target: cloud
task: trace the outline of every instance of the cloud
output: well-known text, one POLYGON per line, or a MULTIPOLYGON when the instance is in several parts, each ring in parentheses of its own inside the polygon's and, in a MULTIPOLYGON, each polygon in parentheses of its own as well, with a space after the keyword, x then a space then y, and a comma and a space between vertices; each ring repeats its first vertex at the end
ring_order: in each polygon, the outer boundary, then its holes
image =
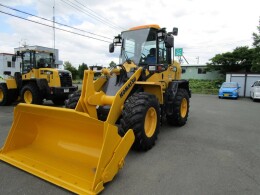
MULTIPOLYGON (((60 0, 56 0, 55 17, 58 22, 64 23, 83 30, 111 38, 111 43, 114 36, 120 33, 120 29, 128 29, 134 26, 149 24, 158 24, 162 27, 166 27, 169 32, 175 26, 179 28, 179 34, 175 39, 175 47, 183 47, 185 56, 190 63, 197 63, 196 59, 199 55, 201 63, 205 63, 216 54, 231 50, 240 45, 251 45, 252 32, 255 32, 258 24, 259 16, 259 5, 258 0, 253 0, 249 3, 244 1, 238 1, 232 0, 228 1, 222 0, 217 1, 191 0, 176 1, 156 0, 152 1, 144 0, 135 1, 119 0, 109 0, 91 1, 87 2, 82 0, 71 1, 80 6, 80 10, 74 8, 60 0), (88 14, 92 12, 92 17, 88 14), (94 19, 93 15, 98 19, 94 19), (76 3, 79 2, 84 5, 76 3)), ((70 61, 75 67, 84 62, 89 65, 98 64, 108 65, 112 59, 118 61, 119 50, 113 54, 108 53, 108 43, 56 30, 56 47, 60 52, 60 59, 64 61, 70 61)), ((52 28, 43 26, 11 17, 0 15, 5 21, 0 22, 0 52, 13 52, 13 48, 18 47, 20 41, 26 39, 27 43, 31 45, 40 45, 49 47, 53 47, 53 32, 52 28)), ((53 14, 53 2, 26 0, 16 0, 8 1, 0 0, 0 3, 26 10, 39 16, 52 20, 53 14)), ((43 23, 52 25, 53 24, 36 18, 23 15, 23 16, 43 23)), ((72 29, 56 25, 61 28, 76 32, 72 29)), ((76 31, 87 36, 94 36, 87 33, 76 31)), ((98 37, 105 40, 110 40, 98 37)))

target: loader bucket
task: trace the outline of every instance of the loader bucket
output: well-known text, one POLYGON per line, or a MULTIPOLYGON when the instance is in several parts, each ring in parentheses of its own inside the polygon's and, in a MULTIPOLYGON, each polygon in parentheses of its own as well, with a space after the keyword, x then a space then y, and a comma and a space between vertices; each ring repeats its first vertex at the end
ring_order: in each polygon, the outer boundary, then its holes
POLYGON ((88 114, 69 109, 39 106, 37 105, 20 104, 15 108, 14 115, 14 120, 5 144, 0 153, 0 159, 10 164, 41 178, 78 194, 96 194, 103 190, 103 183, 111 181, 123 164, 125 157, 134 141, 134 135, 132 130, 129 130, 124 137, 120 137, 117 132, 117 127, 106 122, 103 122, 89 116, 88 114))

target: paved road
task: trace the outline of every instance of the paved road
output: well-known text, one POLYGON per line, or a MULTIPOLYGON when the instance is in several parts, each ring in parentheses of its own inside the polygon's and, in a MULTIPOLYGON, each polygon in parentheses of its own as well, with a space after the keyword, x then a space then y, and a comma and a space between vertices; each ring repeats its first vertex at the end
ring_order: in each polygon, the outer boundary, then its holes
MULTIPOLYGON (((105 185, 105 189, 102 194, 106 195, 123 194, 127 195, 146 194, 172 194, 181 195, 198 194, 202 195, 215 194, 232 194, 237 195, 254 194, 259 195, 260 189, 260 102, 253 102, 249 99, 229 100, 218 99, 216 96, 200 95, 193 95, 191 101, 190 116, 186 126, 179 128, 175 128, 164 125, 161 130, 156 146, 151 150, 145 153, 132 151, 128 154, 124 168, 123 168, 113 181, 105 185)), ((70 192, 64 190, 6 164, 0 161, 0 194, 61 194, 70 194, 70 192)), ((3 145, 11 124, 12 118, 12 107, 0 107, 0 145, 3 145)))

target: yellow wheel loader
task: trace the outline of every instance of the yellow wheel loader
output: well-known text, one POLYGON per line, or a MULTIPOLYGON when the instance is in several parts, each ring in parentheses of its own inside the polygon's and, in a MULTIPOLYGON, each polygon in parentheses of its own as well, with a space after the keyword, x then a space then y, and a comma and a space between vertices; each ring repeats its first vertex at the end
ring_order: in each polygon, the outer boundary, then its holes
POLYGON ((0 82, 0 106, 4 106, 9 105, 15 101, 19 96, 23 103, 24 102, 30 104, 42 104, 43 99, 52 100, 54 104, 60 105, 64 105, 64 100, 68 98, 68 95, 76 91, 77 87, 72 85, 72 76, 70 72, 66 70, 61 70, 55 69, 54 58, 53 53, 43 52, 45 51, 29 50, 18 52, 12 57, 14 62, 19 55, 22 59, 21 68, 21 72, 15 72, 14 76, 6 75, 7 78, 3 81, 0 82))
POLYGON ((138 150, 148 150, 153 147, 159 133, 160 123, 167 120, 170 125, 182 126, 186 123, 189 111, 190 90, 188 81, 180 80, 181 68, 177 62, 172 61, 172 54, 174 38, 178 31, 175 27, 172 32, 166 32, 166 28, 161 28, 157 25, 146 25, 132 28, 121 33, 109 47, 110 52, 114 51, 115 46, 121 46, 120 65, 112 69, 102 69, 102 75, 94 81, 94 71, 85 69, 83 82, 82 91, 73 93, 66 103, 67 108, 71 109, 51 107, 20 103, 14 110, 14 120, 5 144, 0 152, 0 159, 30 173, 78 194, 96 194, 102 191, 105 183, 111 181, 124 164, 124 159, 131 147, 138 150))

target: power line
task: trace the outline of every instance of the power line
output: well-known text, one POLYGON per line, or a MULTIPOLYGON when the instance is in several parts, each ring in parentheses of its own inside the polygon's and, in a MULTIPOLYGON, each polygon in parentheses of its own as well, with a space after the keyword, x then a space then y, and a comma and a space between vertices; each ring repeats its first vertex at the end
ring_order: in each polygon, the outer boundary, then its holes
MULTIPOLYGON (((66 7, 69 9, 71 9, 71 6, 68 5, 63 3, 64 2, 58 1, 56 1, 56 5, 57 4, 61 5, 59 6, 63 8, 66 7)), ((107 36, 114 37, 115 33, 113 30, 113 33, 111 28, 109 28, 109 32, 105 31, 105 33, 107 36)), ((102 28, 103 32, 105 28, 102 28)))
POLYGON ((213 48, 218 48, 224 46, 234 45, 234 44, 243 42, 245 43, 250 41, 250 39, 246 39, 242 40, 239 40, 225 43, 221 43, 219 42, 215 44, 211 45, 208 45, 202 44, 202 46, 197 46, 183 47, 183 48, 191 50, 197 50, 202 48, 206 49, 213 48))
POLYGON ((107 18, 100 16, 94 11, 87 6, 80 2, 76 0, 74 1, 76 2, 82 6, 86 9, 90 11, 95 14, 95 15, 101 19, 102 19, 108 22, 113 25, 120 27, 122 30, 127 30, 125 28, 115 24, 107 19, 107 18))
POLYGON ((113 29, 119 31, 117 30, 122 31, 122 29, 116 26, 110 24, 94 15, 89 13, 85 10, 84 11, 81 7, 74 3, 69 1, 61 0, 63 2, 71 7, 72 7, 77 10, 93 18, 106 25, 113 29))
POLYGON ((81 3, 76 0, 73 1, 77 2, 77 3, 76 2, 75 4, 72 0, 71 3, 80 8, 89 14, 90 16, 102 21, 106 24, 118 29, 121 31, 123 30, 127 30, 126 29, 115 24, 111 22, 108 18, 103 18, 105 17, 100 16, 97 14, 92 10, 90 11, 93 13, 89 13, 91 12, 85 9, 87 9, 91 10, 88 7, 81 3), (76 4, 78 3, 80 5, 78 5, 76 4))
MULTIPOLYGON (((84 13, 80 13, 78 9, 72 6, 66 2, 64 2, 61 0, 62 1, 57 1, 61 6, 65 6, 69 8, 69 9, 74 8, 78 13, 79 14, 86 14, 84 13)), ((108 29, 110 35, 113 36, 115 35, 115 31, 117 31, 117 32, 120 30, 116 29, 115 29, 107 25, 103 25, 108 29)), ((105 29, 104 27, 103 29, 105 29)))
MULTIPOLYGON (((11 16, 21 19, 32 22, 38 24, 52 28, 53 28, 53 26, 41 23, 42 22, 39 22, 25 18, 24 18, 20 16, 14 15, 10 13, 4 12, 0 10, 0 12, 5 14, 11 16)), ((65 32, 66 32, 81 36, 93 39, 104 42, 111 43, 108 41, 97 38, 81 34, 71 31, 63 29, 56 27, 54 28, 65 32)))
POLYGON ((55 22, 51 20, 38 16, 35 15, 27 12, 23 11, 7 6, 0 3, 0 6, 13 10, 17 12, 18 12, 31 16, 41 19, 46 21, 53 22, 56 24, 60 24, 59 25, 67 27, 73 29, 83 32, 94 35, 100 37, 105 38, 111 40, 112 40, 111 38, 100 35, 90 32, 77 28, 64 24, 57 22, 55 22))

